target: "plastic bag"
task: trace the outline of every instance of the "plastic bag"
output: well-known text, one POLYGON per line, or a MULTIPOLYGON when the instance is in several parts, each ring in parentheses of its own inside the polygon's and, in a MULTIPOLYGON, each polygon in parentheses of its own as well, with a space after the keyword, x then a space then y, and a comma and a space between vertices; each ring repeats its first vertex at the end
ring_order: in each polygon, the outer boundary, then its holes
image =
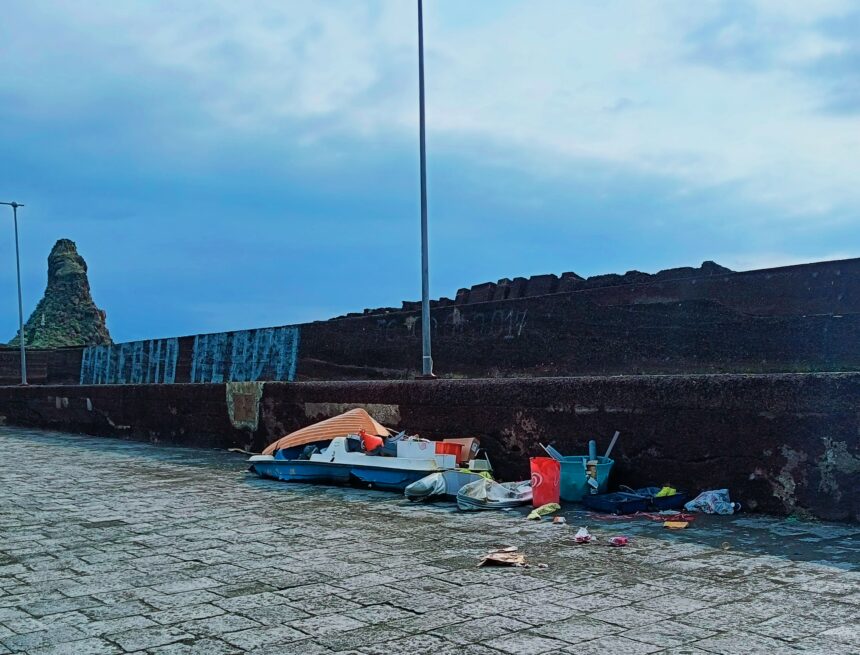
POLYGON ((410 484, 405 488, 404 493, 405 497, 411 501, 423 500, 438 496, 445 496, 447 485, 444 477, 442 473, 433 473, 417 481, 410 484))
POLYGON ((685 504, 685 509, 689 511, 698 511, 709 514, 714 514, 729 515, 740 510, 740 504, 731 502, 728 489, 721 489, 717 490, 705 491, 692 500, 685 504))
POLYGON ((580 527, 576 534, 575 533, 574 539, 577 544, 586 544, 591 542, 595 538, 588 531, 587 527, 580 527))
POLYGON ((531 511, 527 517, 529 519, 539 519, 543 516, 553 513, 561 509, 560 505, 557 503, 549 503, 540 506, 535 509, 531 511))

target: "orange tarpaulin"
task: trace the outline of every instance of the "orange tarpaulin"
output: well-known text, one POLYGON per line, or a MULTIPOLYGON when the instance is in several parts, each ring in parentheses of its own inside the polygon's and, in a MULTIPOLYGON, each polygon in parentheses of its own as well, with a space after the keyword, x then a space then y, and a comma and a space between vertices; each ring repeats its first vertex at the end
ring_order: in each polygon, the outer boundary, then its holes
POLYGON ((351 434, 358 434, 361 429, 370 434, 389 437, 390 431, 373 419, 364 409, 356 408, 339 415, 290 433, 271 444, 263 451, 263 455, 271 455, 277 450, 289 448, 327 440, 351 434))

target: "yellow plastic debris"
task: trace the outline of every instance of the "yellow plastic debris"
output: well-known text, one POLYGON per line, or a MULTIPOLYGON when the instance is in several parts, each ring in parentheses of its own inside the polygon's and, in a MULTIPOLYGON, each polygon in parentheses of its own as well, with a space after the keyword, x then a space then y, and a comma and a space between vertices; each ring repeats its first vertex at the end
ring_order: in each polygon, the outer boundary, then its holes
POLYGON ((664 497, 676 495, 678 493, 676 489, 669 486, 664 486, 656 495, 655 497, 664 497))
POLYGON ((686 521, 666 521, 662 524, 665 528, 674 529, 683 529, 685 528, 690 524, 686 521))
POLYGON ((547 515, 562 509, 558 503, 548 503, 537 508, 532 511, 527 517, 529 519, 538 519, 545 515, 547 515))

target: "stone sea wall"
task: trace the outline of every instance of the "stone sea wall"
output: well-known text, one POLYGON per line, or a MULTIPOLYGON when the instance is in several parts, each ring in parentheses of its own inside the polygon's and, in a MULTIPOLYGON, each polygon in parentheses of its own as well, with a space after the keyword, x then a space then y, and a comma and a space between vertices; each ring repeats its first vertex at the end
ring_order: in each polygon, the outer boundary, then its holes
POLYGON ((118 437, 217 448, 240 447, 258 451, 283 434, 357 406, 364 407, 386 425, 432 438, 478 436, 503 479, 527 478, 529 457, 543 455, 539 443, 551 443, 564 453, 583 454, 588 440, 594 438, 604 450, 615 429, 622 433, 615 450, 615 482, 633 486, 669 482, 692 491, 726 487, 747 510, 854 521, 860 521, 860 373, 821 374, 639 376, 474 380, 259 383, 0 387, 0 414, 6 423, 118 437))
MULTIPOLYGON (((634 374, 766 373, 860 370, 860 258, 736 273, 711 264, 648 275, 634 271, 621 276, 599 276, 585 280, 572 274, 503 280, 460 290, 454 300, 442 299, 432 302, 431 324, 435 370, 442 377, 525 377, 634 374)), ((30 383, 92 384, 249 381, 264 380, 405 379, 416 376, 421 359, 421 320, 416 303, 404 303, 402 309, 383 308, 314 323, 101 346, 84 350, 34 354, 30 383)), ((17 350, 0 350, 0 384, 13 384, 18 380, 17 350)))

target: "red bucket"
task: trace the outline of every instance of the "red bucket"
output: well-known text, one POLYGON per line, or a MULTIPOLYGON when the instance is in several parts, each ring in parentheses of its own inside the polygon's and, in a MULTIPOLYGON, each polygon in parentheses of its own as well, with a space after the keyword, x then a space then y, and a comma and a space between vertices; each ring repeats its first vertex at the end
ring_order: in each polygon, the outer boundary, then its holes
POLYGON ((534 457, 530 459, 532 489, 533 493, 533 506, 538 507, 550 503, 560 503, 560 462, 550 457, 534 457))
POLYGON ((460 444, 452 443, 435 442, 435 453, 439 455, 453 455, 457 458, 460 458, 462 446, 460 444))

